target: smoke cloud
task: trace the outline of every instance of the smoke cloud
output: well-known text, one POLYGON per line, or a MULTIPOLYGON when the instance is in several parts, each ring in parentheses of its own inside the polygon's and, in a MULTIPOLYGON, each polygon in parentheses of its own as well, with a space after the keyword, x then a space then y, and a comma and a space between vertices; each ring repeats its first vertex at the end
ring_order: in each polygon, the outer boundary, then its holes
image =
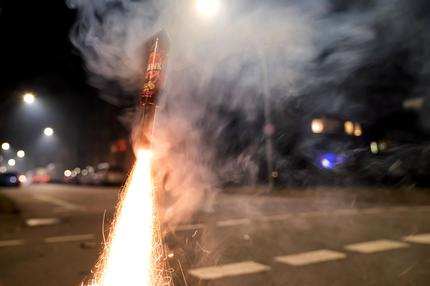
MULTIPOLYGON (((160 174, 170 195, 171 218, 180 219, 179 213, 186 213, 192 202, 198 204, 206 189, 212 189, 228 182, 255 182, 258 171, 259 159, 264 157, 262 126, 264 101, 270 93, 274 111, 279 110, 292 98, 309 94, 321 95, 306 107, 310 113, 319 108, 331 112, 353 113, 357 103, 363 105, 357 92, 349 92, 354 86, 359 90, 363 83, 353 75, 365 65, 370 65, 402 48, 408 50, 412 56, 405 65, 406 69, 412 68, 419 81, 424 81, 430 73, 428 61, 416 63, 430 55, 419 43, 428 43, 424 27, 428 22, 423 15, 416 14, 425 6, 425 1, 379 1, 315 1, 311 0, 269 1, 220 1, 220 12, 212 18, 204 18, 196 12, 194 0, 92 0, 67 0, 68 7, 77 10, 78 18, 70 37, 84 59, 93 84, 101 89, 103 97, 114 103, 134 102, 142 80, 143 44, 150 37, 162 29, 168 33, 171 43, 168 64, 168 72, 160 111, 158 115, 154 146, 160 174), (404 42, 405 34, 412 25, 415 35, 404 42)), ((274 125, 281 130, 290 123, 281 113, 274 125)), ((280 162, 289 162, 274 150, 280 162)), ((417 85, 410 93, 422 90, 422 85, 417 85)), ((289 136, 278 132, 276 136, 289 136)))

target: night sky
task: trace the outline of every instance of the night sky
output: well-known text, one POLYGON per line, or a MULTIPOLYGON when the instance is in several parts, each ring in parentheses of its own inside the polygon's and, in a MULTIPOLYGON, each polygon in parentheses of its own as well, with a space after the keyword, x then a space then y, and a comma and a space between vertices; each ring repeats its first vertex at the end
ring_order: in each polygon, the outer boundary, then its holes
POLYGON ((47 126, 53 127, 61 144, 65 149, 60 152, 72 153, 69 164, 87 164, 89 160, 86 153, 103 139, 105 149, 110 147, 107 142, 125 134, 117 119, 119 111, 99 98, 98 91, 88 84, 87 75, 81 58, 70 42, 69 34, 75 20, 75 12, 67 7, 64 1, 39 2, 35 1, 7 1, 1 6, 0 23, 0 75, 0 142, 9 141, 14 149, 24 149, 37 164, 44 164, 53 159, 52 154, 42 154, 38 152, 43 128, 47 126), (22 95, 26 92, 33 92, 37 97, 37 106, 25 106, 22 101, 22 95), (99 129, 107 126, 108 131, 104 132, 99 129))
MULTIPOLYGON (((97 155, 108 152, 110 142, 118 138, 127 138, 127 132, 118 119, 122 112, 121 108, 110 105, 100 97, 100 91, 89 84, 89 77, 79 51, 71 44, 69 34, 76 20, 76 11, 69 9, 63 0, 48 1, 7 1, 1 4, 0 25, 0 142, 9 141, 14 148, 27 150, 37 164, 43 164, 55 159, 37 150, 43 128, 48 125, 54 128, 63 149, 60 153, 70 153, 70 164, 87 164, 102 157, 97 155), (23 105, 21 97, 26 92, 33 92, 37 97, 39 106, 33 107, 23 105)), ((274 108, 274 118, 278 118, 278 130, 289 130, 284 134, 276 134, 274 138, 279 138, 281 149, 286 149, 289 143, 282 139, 292 135, 295 128, 299 134, 313 116, 335 116, 342 120, 353 119, 367 123, 367 140, 380 139, 399 130, 407 132, 410 140, 416 140, 416 134, 420 134, 420 140, 427 140, 430 129, 430 122, 427 110, 428 81, 430 77, 428 45, 430 41, 428 30, 430 6, 427 2, 418 0, 399 5, 394 14, 371 20, 369 27, 375 37, 365 46, 349 46, 341 39, 325 45, 313 61, 313 70, 309 74, 321 78, 337 68, 333 63, 350 49, 359 51, 364 58, 340 81, 333 80, 302 91, 300 96, 291 98, 274 108), (424 97, 424 109, 409 114, 402 109, 402 103, 406 98, 424 97), (284 115, 295 119, 289 121, 284 115)), ((374 8, 376 1, 331 1, 327 19, 365 15, 374 8)), ((231 127, 231 137, 235 139, 240 113, 231 112, 229 116, 221 116, 231 127)), ((261 119, 257 126, 248 126, 248 130, 261 130, 261 119)), ((257 136, 253 133, 247 137, 251 141, 257 136)), ((248 143, 240 143, 239 149, 248 143)), ((273 94, 284 92, 274 90, 273 94)), ((235 79, 230 79, 234 85, 235 79)))

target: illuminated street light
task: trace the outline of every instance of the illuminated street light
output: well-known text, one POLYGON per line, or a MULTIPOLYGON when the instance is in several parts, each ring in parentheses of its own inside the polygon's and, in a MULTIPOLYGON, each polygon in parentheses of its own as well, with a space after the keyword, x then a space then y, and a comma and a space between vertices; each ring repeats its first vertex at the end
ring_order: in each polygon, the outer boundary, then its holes
POLYGON ((324 129, 324 122, 320 119, 314 119, 313 121, 312 119, 311 128, 312 132, 317 134, 322 133, 323 133, 324 129))
POLYGON ((50 127, 46 127, 43 131, 44 135, 49 137, 53 135, 54 133, 54 132, 53 128, 50 127))
POLYGON ((6 142, 3 142, 1 146, 2 150, 6 151, 10 149, 10 144, 6 142))
POLYGON ((24 158, 25 156, 25 152, 23 150, 19 150, 18 152, 17 150, 17 157, 20 158, 24 158))
POLYGON ((217 14, 220 8, 220 4, 219 0, 196 0, 196 8, 198 13, 203 16, 207 18, 212 17, 216 14, 217 14))
POLYGON ((9 159, 8 161, 8 165, 12 167, 15 166, 16 162, 14 159, 9 159))
POLYGON ((64 176, 66 177, 70 177, 72 174, 71 170, 68 170, 68 169, 64 171, 64 176))
POLYGON ((24 93, 23 99, 26 104, 30 104, 34 103, 35 99, 35 98, 34 94, 30 93, 26 93, 25 95, 24 93))

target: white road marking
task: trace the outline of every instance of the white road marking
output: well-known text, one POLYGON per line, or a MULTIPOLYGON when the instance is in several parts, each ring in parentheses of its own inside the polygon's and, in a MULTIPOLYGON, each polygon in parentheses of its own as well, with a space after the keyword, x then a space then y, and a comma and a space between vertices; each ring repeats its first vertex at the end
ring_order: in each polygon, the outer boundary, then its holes
POLYGON ((40 194, 36 195, 35 194, 35 198, 41 201, 53 204, 60 207, 70 210, 77 210, 81 211, 85 209, 84 207, 71 203, 68 202, 54 197, 40 194))
POLYGON ((284 220, 288 219, 292 217, 292 214, 286 213, 288 214, 282 214, 266 216, 257 219, 260 221, 266 222, 271 221, 277 221, 284 220))
POLYGON ((360 213, 365 214, 378 214, 386 211, 387 210, 383 208, 379 208, 375 207, 376 208, 370 208, 360 209, 360 213))
POLYGON ((246 218, 244 219, 235 219, 219 221, 215 224, 220 227, 235 226, 239 225, 250 224, 251 222, 251 220, 246 218))
POLYGON ((60 219, 56 218, 30 218, 25 220, 26 225, 31 227, 40 226, 44 226, 58 224, 61 222, 60 219))
POLYGON ((204 227, 206 225, 202 224, 189 224, 185 225, 180 225, 176 227, 176 230, 179 231, 186 231, 200 229, 204 227))
POLYGON ((92 234, 83 234, 81 235, 74 235, 64 236, 48 237, 44 239, 44 242, 47 243, 53 243, 70 242, 81 241, 92 240, 96 237, 92 234))
POLYGON ((211 280, 226 277, 236 276, 246 274, 258 273, 260 272, 269 271, 271 267, 251 261, 247 261, 245 262, 235 263, 209 267, 200 268, 189 270, 189 272, 191 275, 203 280, 211 280))
POLYGON ((340 252, 329 250, 323 249, 319 250, 290 255, 284 256, 278 256, 274 258, 276 261, 294 266, 299 266, 322 262, 335 260, 342 259, 346 258, 346 254, 340 252))
POLYGON ((426 244, 430 244, 430 233, 428 233, 424 234, 410 235, 403 238, 404 241, 415 243, 426 244))
POLYGON ((0 247, 4 247, 17 246, 25 244, 23 240, 7 240, 5 241, 0 241, 0 247))
POLYGON ((321 211, 309 211, 311 212, 307 212, 297 213, 297 216, 307 218, 319 217, 326 216, 330 213, 322 211, 321 211))
POLYGON ((354 215, 358 214, 358 209, 337 209, 333 211, 332 214, 338 216, 347 215, 345 216, 354 215))
POLYGON ((409 244, 402 242, 395 241, 389 240, 374 240, 376 241, 371 241, 367 242, 352 244, 345 246, 345 249, 361 253, 366 253, 366 254, 384 251, 403 248, 409 247, 409 244))

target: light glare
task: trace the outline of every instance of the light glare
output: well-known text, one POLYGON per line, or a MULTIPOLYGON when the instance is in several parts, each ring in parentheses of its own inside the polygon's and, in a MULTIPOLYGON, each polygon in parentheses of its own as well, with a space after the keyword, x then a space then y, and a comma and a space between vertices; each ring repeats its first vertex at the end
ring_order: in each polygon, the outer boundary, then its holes
POLYGON ((3 144, 2 142, 1 148, 2 146, 2 150, 6 151, 10 149, 10 144, 6 142, 4 142, 3 144))
POLYGON ((313 121, 312 119, 311 128, 312 132, 317 134, 322 133, 323 133, 324 129, 324 122, 320 119, 314 119, 313 121))
POLYGON ((71 170, 68 170, 68 169, 64 171, 64 176, 66 177, 70 177, 72 174, 71 170))
POLYGON ((26 104, 30 104, 34 103, 35 99, 35 96, 31 93, 26 93, 25 95, 24 93, 23 99, 26 104))
POLYGON ((46 127, 43 132, 44 134, 44 135, 49 137, 53 135, 54 134, 54 130, 50 127, 46 127))
POLYGON ((17 157, 20 158, 24 158, 25 156, 25 152, 23 150, 19 150, 18 152, 17 150, 17 157))
POLYGON ((8 161, 8 165, 12 167, 15 166, 16 162, 15 159, 9 159, 8 161))
POLYGON ((213 17, 219 11, 220 5, 219 0, 196 0, 196 6, 197 12, 201 15, 205 17, 213 17))

